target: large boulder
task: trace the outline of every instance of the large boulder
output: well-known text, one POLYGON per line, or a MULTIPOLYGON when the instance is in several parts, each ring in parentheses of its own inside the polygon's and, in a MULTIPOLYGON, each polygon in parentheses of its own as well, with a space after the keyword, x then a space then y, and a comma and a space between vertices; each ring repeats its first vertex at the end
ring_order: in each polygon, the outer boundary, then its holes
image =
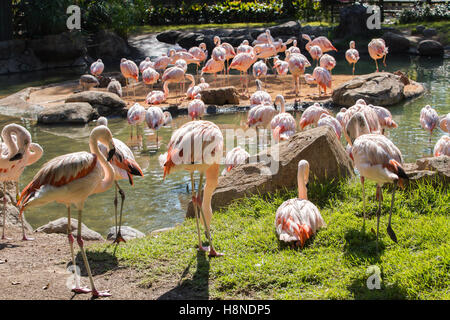
POLYGON ((40 39, 30 40, 29 46, 40 60, 45 62, 52 61, 60 61, 75 60, 81 56, 84 56, 87 52, 85 39, 79 32, 66 32, 59 34, 46 36, 40 39))
POLYGON ((405 36, 391 32, 386 32, 382 37, 385 41, 386 45, 389 49, 389 53, 401 53, 408 52, 408 51, 410 47, 410 42, 405 36))
POLYGON ((400 77, 391 73, 383 72, 379 72, 358 76, 333 89, 332 98, 334 104, 341 106, 351 106, 355 104, 358 99, 364 99, 369 104, 383 106, 387 106, 395 104, 401 101, 405 98, 404 93, 404 89, 405 85, 400 81, 400 77))
POLYGON ((122 38, 113 32, 105 30, 101 30, 93 36, 93 43, 89 47, 89 54, 93 57, 97 58, 101 58, 106 61, 116 61, 128 56, 131 52, 127 42, 122 38))
POLYGON ((115 94, 110 92, 96 91, 84 91, 72 95, 68 97, 65 101, 66 103, 73 102, 87 102, 95 108, 100 116, 105 116, 118 115, 123 116, 126 111, 126 102, 119 97, 115 94))
POLYGON ((421 56, 443 56, 444 54, 444 48, 440 42, 433 40, 424 40, 419 43, 418 47, 418 51, 421 56))
MULTIPOLYGON (((121 234, 123 238, 127 241, 132 239, 145 237, 145 234, 138 230, 128 226, 121 226, 121 234)), ((116 230, 115 225, 108 230, 107 236, 107 240, 115 240, 116 236, 116 230)))
MULTIPOLYGON (((35 230, 37 232, 43 232, 48 234, 53 233, 58 233, 67 234, 68 218, 64 217, 50 222, 40 227, 35 230)), ((83 240, 104 240, 104 238, 97 232, 90 229, 82 222, 81 235, 83 240)), ((75 238, 77 236, 78 226, 78 220, 71 218, 71 226, 72 234, 75 238)))
POLYGON ((167 30, 169 31, 165 31, 158 34, 157 35, 156 37, 158 41, 166 43, 173 44, 177 43, 178 38, 182 35, 182 32, 181 31, 173 30, 167 30))
POLYGON ((359 35, 364 36, 370 31, 367 27, 367 21, 370 15, 367 12, 367 7, 360 4, 354 4, 356 5, 346 6, 340 9, 340 16, 339 20, 340 22, 336 30, 336 37, 347 37, 359 35))
POLYGON ((418 159, 415 163, 408 163, 404 164, 405 171, 409 178, 409 185, 413 184, 418 182, 425 181, 433 183, 441 183, 448 184, 450 181, 450 157, 444 155, 437 157, 431 157, 418 159))
MULTIPOLYGON (((272 193, 278 190, 291 189, 297 188, 297 178, 298 162, 303 159, 307 160, 310 165, 310 180, 326 181, 351 177, 354 173, 351 161, 333 130, 328 127, 318 127, 313 129, 298 133, 289 140, 273 146, 266 151, 261 153, 257 156, 263 160, 255 163, 255 156, 251 158, 247 164, 238 165, 225 175, 220 177, 218 186, 213 195, 212 202, 213 210, 229 204, 232 200, 258 194, 272 193)), ((193 217, 192 203, 189 203, 187 217, 193 217)))
POLYGON ((65 103, 58 105, 46 108, 38 115, 38 123, 43 124, 83 124, 87 123, 92 120, 96 117, 99 117, 96 111, 89 103, 83 102, 74 102, 72 103, 65 103))
POLYGON ((205 104, 218 105, 239 105, 239 97, 237 89, 234 87, 228 86, 230 87, 213 88, 209 88, 201 91, 201 96, 202 100, 205 104))
POLYGON ((298 37, 298 36, 301 31, 301 26, 299 22, 295 21, 288 21, 288 22, 278 25, 267 28, 270 30, 272 36, 276 38, 282 36, 291 36, 298 37))

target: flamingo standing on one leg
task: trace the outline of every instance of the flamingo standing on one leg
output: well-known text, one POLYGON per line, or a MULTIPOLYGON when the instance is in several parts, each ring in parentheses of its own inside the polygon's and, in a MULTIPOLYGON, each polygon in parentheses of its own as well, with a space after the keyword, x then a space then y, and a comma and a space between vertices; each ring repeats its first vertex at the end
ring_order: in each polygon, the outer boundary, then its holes
POLYGON ((98 60, 92 63, 90 67, 90 70, 91 74, 97 77, 102 73, 104 69, 104 65, 101 59, 98 59, 98 60))
MULTIPOLYGON (((125 200, 125 193, 120 187, 117 181, 123 179, 128 179, 130 185, 134 186, 133 175, 140 176, 144 176, 144 175, 132 152, 128 146, 120 140, 113 138, 113 142, 115 147, 115 153, 111 160, 114 171, 115 195, 114 203, 115 207, 115 231, 116 237, 113 243, 126 242, 121 233, 122 218, 123 204, 125 200), (121 203, 119 225, 117 222, 117 190, 121 197, 121 203)), ((100 142, 98 142, 98 147, 106 158, 108 154, 108 150, 107 146, 100 142)), ((97 126, 108 126, 108 120, 104 117, 100 117, 97 121, 97 126)))
POLYGON ((68 212, 68 220, 67 229, 71 252, 73 266, 76 266, 73 245, 74 240, 71 230, 71 222, 70 207, 73 203, 78 210, 78 219, 77 242, 80 248, 92 289, 80 286, 79 277, 75 267, 75 287, 71 290, 76 293, 87 293, 91 292, 94 297, 110 296, 109 291, 97 291, 93 279, 91 271, 84 248, 84 243, 82 237, 82 211, 86 200, 92 194, 104 192, 112 187, 114 180, 114 169, 109 162, 115 154, 115 148, 110 130, 104 126, 98 126, 92 130, 89 140, 90 152, 79 152, 67 154, 54 158, 46 163, 22 192, 19 200, 20 214, 29 207, 41 206, 55 201, 66 205, 68 212), (99 149, 98 142, 102 143, 109 148, 107 159, 99 149))
POLYGON ((320 97, 322 93, 321 91, 321 87, 324 91, 325 96, 326 94, 326 87, 331 88, 332 86, 332 79, 331 75, 329 71, 322 67, 316 67, 313 72, 312 76, 309 74, 305 74, 305 80, 308 84, 312 84, 315 83, 318 85, 319 97, 320 97))
POLYGON ((209 251, 209 257, 223 255, 215 251, 210 233, 210 226, 212 215, 211 201, 212 195, 218 184, 219 170, 219 165, 223 151, 223 136, 218 126, 211 122, 200 120, 198 121, 192 121, 185 124, 173 133, 168 146, 168 152, 159 157, 160 162, 164 169, 164 177, 176 170, 186 170, 191 173, 192 191, 192 200, 196 219, 198 240, 198 248, 202 251, 209 251), (203 247, 202 243, 198 218, 198 212, 199 210, 206 230, 206 235, 209 241, 210 247, 203 247), (197 193, 195 192, 194 175, 195 170, 200 172, 200 180, 197 193), (203 200, 201 200, 201 193, 204 174, 206 177, 206 183, 203 192, 203 200))
POLYGON ((274 139, 277 143, 281 140, 288 140, 291 136, 295 134, 296 130, 296 122, 293 116, 285 111, 285 98, 280 94, 275 97, 275 105, 281 104, 281 112, 272 118, 271 123, 271 127, 274 139))
POLYGON ((429 141, 431 142, 431 139, 432 133, 435 128, 439 123, 439 118, 438 114, 435 109, 433 109, 430 105, 426 105, 425 107, 421 109, 420 116, 420 121, 422 128, 430 133, 429 141))
POLYGON ((298 198, 288 200, 282 203, 276 212, 275 223, 276 232, 280 241, 291 243, 293 245, 303 247, 306 241, 322 227, 326 225, 318 209, 313 203, 308 200, 307 193, 307 185, 309 177, 309 163, 305 159, 298 162, 298 173, 297 177, 298 183, 298 198))
POLYGON ((266 129, 277 112, 272 105, 261 104, 253 107, 249 110, 247 119, 247 123, 248 127, 256 127, 257 140, 256 142, 257 146, 257 152, 259 148, 259 128, 266 129))
POLYGON ((263 76, 266 80, 266 77, 268 69, 266 64, 261 60, 258 61, 254 63, 252 68, 253 76, 257 79, 258 79, 263 76))
POLYGON ((158 72, 154 69, 151 67, 147 67, 142 73, 142 78, 143 82, 147 85, 151 85, 153 90, 153 85, 157 82, 160 76, 158 72))
POLYGON ((383 58, 384 56, 383 63, 386 66, 385 60, 388 52, 388 46, 387 48, 385 42, 383 39, 379 38, 377 39, 373 39, 368 45, 368 49, 370 57, 375 60, 376 66, 376 71, 378 72, 379 70, 377 60, 383 58))
POLYGON ((294 81, 294 90, 296 97, 299 95, 300 91, 300 77, 303 73, 304 75, 305 68, 311 66, 309 62, 303 55, 294 53, 289 55, 288 65, 294 81))
POLYGON ((319 60, 323 54, 320 47, 316 45, 310 48, 309 52, 313 61, 316 61, 316 66, 320 65, 319 64, 319 60))
POLYGON ((132 140, 133 136, 133 126, 137 127, 136 128, 136 136, 139 141, 139 125, 143 123, 145 120, 146 111, 144 107, 138 103, 135 103, 133 106, 128 109, 127 115, 127 119, 128 123, 130 126, 130 137, 132 140))
POLYGON ((310 106, 303 112, 301 117, 299 123, 300 130, 303 130, 306 126, 311 125, 316 125, 320 118, 322 114, 332 115, 329 113, 331 112, 326 109, 322 107, 317 103, 314 103, 314 104, 310 106))
MULTIPOLYGON (((205 43, 201 43, 197 46, 191 47, 188 51, 188 53, 192 54, 200 63, 205 62, 208 54, 207 48, 205 43)), ((198 74, 198 65, 196 65, 197 67, 196 74, 198 74)))
MULTIPOLYGON (((121 58, 120 68, 121 72, 124 77, 125 77, 127 90, 127 97, 128 95, 128 79, 133 79, 137 82, 139 82, 139 70, 136 64, 132 61, 125 58, 121 58)), ((135 91, 135 86, 134 89, 134 96, 136 96, 135 91)))
POLYGON ((450 158, 450 137, 447 135, 443 135, 437 142, 435 145, 433 152, 433 153, 435 157, 443 155, 449 156, 450 158))
MULTIPOLYGON (((165 114, 160 107, 149 107, 146 111, 145 120, 149 128, 155 130, 156 134, 156 148, 159 149, 158 132, 159 129, 163 126, 169 123, 169 117, 166 112, 165 114)), ((170 122, 172 119, 170 115, 170 117, 170 122)))
POLYGON ((191 101, 188 106, 188 115, 193 119, 191 120, 201 119, 203 115, 204 115, 206 111, 206 107, 204 103, 201 99, 201 95, 197 94, 194 100, 191 101))
POLYGON ((226 168, 222 171, 222 175, 224 175, 228 172, 230 171, 236 166, 240 164, 244 164, 250 156, 250 154, 242 148, 238 146, 229 151, 226 156, 225 162, 226 168))
POLYGON ((330 55, 326 54, 325 54, 323 55, 322 55, 319 61, 319 65, 329 71, 331 75, 332 70, 336 65, 336 61, 334 57, 330 55))
POLYGON ((242 87, 244 91, 244 94, 248 94, 248 83, 247 74, 248 70, 252 65, 256 61, 257 57, 256 55, 260 52, 260 50, 257 46, 252 52, 248 53, 240 53, 235 56, 229 66, 228 69, 235 69, 240 71, 241 77, 241 81, 242 87), (245 82, 246 89, 244 89, 244 82, 242 77, 245 73, 246 77, 245 82))
MULTIPOLYGON (((7 239, 5 235, 6 221, 6 206, 7 202, 6 187, 6 181, 12 181, 15 183, 16 193, 16 202, 19 198, 19 190, 18 181, 26 166, 31 165, 40 159, 43 154, 43 150, 39 144, 33 143, 29 132, 22 126, 15 124, 9 124, 3 128, 1 135, 3 142, 0 142, 0 181, 3 181, 3 222, 2 239, 7 239)), ((25 232, 23 217, 21 214, 21 219, 23 240, 33 240, 33 238, 28 238, 25 232)))
POLYGON ((351 47, 346 51, 345 56, 345 57, 349 64, 353 64, 353 68, 352 75, 354 75, 355 69, 356 64, 360 58, 359 56, 359 52, 355 49, 355 41, 350 41, 349 47, 351 47))

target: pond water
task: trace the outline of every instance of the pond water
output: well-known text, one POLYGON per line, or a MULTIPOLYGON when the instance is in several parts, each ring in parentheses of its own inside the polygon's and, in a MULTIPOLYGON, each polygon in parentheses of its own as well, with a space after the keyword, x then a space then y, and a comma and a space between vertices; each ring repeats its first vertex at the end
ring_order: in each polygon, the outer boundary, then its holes
MULTIPOLYGON (((146 128, 145 133, 150 149, 144 152, 134 149, 137 162, 142 166, 145 177, 137 177, 133 188, 125 179, 119 182, 126 194, 126 200, 124 206, 124 224, 146 232, 161 228, 173 226, 183 221, 190 196, 186 189, 190 174, 181 172, 173 173, 163 181, 162 176, 163 172, 159 165, 157 157, 161 153, 166 151, 166 146, 173 131, 189 120, 187 116, 175 117, 171 127, 163 128, 159 131, 161 146, 157 152, 151 147, 155 142, 154 132, 146 128)), ((448 90, 448 80, 450 68, 450 60, 437 60, 406 56, 388 56, 386 71, 401 70, 408 73, 409 77, 426 85, 427 93, 420 98, 397 105, 390 108, 395 121, 399 124, 399 128, 390 131, 386 134, 402 151, 405 161, 410 162, 418 158, 429 155, 434 145, 443 133, 439 130, 434 131, 431 143, 428 142, 429 135, 420 127, 419 114, 422 107, 427 104, 434 106, 440 115, 450 112, 450 94, 448 90)), ((33 141, 39 143, 44 149, 44 155, 41 160, 26 169, 20 181, 21 189, 29 182, 44 163, 55 156, 76 151, 88 150, 88 139, 90 131, 95 124, 79 126, 50 127, 37 125, 32 121, 0 116, 0 126, 15 122, 26 127, 32 135, 33 141)), ((114 225, 114 208, 113 204, 114 188, 102 194, 91 196, 86 203, 83 221, 89 227, 105 235, 108 228, 114 225)), ((76 78, 81 74, 73 70, 63 70, 31 75, 14 80, 14 77, 0 77, 0 95, 17 91, 22 87, 76 78)), ((53 203, 40 208, 27 209, 26 218, 34 228, 60 217, 66 216, 65 206, 53 203)), ((246 119, 246 112, 231 114, 209 115, 204 119, 217 123, 221 129, 242 127, 246 119)), ((114 137, 130 144, 129 137, 129 128, 125 119, 109 119, 109 125, 114 137)), ((374 71, 374 62, 367 56, 363 56, 357 67, 357 75, 374 71)), ((337 74, 351 72, 351 67, 346 63, 340 63, 345 58, 337 56, 338 65, 332 73, 337 74)), ((301 113, 297 112, 295 116, 299 120, 301 113)))

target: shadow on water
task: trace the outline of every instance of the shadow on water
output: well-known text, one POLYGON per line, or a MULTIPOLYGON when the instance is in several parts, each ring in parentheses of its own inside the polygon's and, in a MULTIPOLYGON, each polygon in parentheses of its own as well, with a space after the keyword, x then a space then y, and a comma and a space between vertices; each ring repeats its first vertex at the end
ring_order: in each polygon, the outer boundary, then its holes
POLYGON ((209 300, 209 279, 210 263, 205 252, 199 251, 198 250, 196 258, 197 262, 196 270, 191 279, 181 280, 188 274, 194 260, 194 256, 191 260, 183 272, 180 277, 180 281, 177 287, 176 287, 157 298, 159 300, 181 299, 196 300, 209 300))

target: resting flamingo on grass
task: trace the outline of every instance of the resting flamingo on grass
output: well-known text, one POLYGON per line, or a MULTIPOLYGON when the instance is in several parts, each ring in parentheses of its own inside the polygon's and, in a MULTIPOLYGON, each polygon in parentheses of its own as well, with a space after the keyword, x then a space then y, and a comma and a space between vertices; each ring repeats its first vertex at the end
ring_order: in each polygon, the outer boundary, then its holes
POLYGON ((222 171, 222 175, 224 175, 228 172, 229 172, 236 166, 240 164, 244 164, 249 157, 250 159, 250 154, 242 148, 238 146, 229 151, 226 156, 225 162, 226 168, 222 171))
POLYGON ((379 38, 377 39, 372 39, 370 43, 368 45, 368 49, 370 57, 375 60, 376 66, 376 71, 378 72, 379 70, 377 60, 383 58, 383 63, 385 67, 386 65, 385 61, 388 51, 388 46, 387 48, 385 42, 383 39, 379 38))
POLYGON ((420 116, 420 123, 423 129, 429 132, 430 134, 429 140, 431 143, 431 138, 433 130, 434 130, 439 123, 439 118, 438 114, 435 109, 430 106, 431 105, 426 105, 425 107, 421 109, 420 116))
MULTIPOLYGON (((114 197, 115 215, 115 231, 116 237, 113 243, 126 242, 121 233, 122 218, 123 204, 125 200, 125 194, 118 184, 117 180, 127 179, 132 187, 134 184, 133 179, 133 175, 138 176, 144 176, 144 175, 132 152, 128 146, 120 140, 113 138, 113 142, 115 147, 115 153, 110 161, 114 170, 115 198, 114 197), (119 192, 121 199, 121 206, 120 210, 119 225, 117 219, 117 192, 119 192)), ((100 142, 98 142, 99 149, 106 158, 108 155, 108 150, 107 146, 100 142)), ((108 120, 104 117, 100 117, 97 121, 98 126, 102 125, 106 127, 108 126, 108 120)))
POLYGON ((98 60, 92 63, 90 67, 90 70, 91 74, 98 77, 104 70, 104 65, 101 59, 98 59, 98 60))
MULTIPOLYGON (((6 182, 10 181, 14 182, 16 190, 16 202, 19 198, 19 179, 25 168, 27 166, 31 165, 40 159, 43 154, 43 150, 40 145, 32 142, 31 136, 27 129, 17 124, 8 124, 2 130, 1 135, 3 142, 0 142, 0 181, 3 181, 3 223, 2 238, 3 240, 8 239, 5 235, 6 223, 6 217, 7 213, 6 208, 7 201, 6 182)), ((32 238, 27 237, 24 226, 23 215, 20 215, 22 227, 22 240, 34 240, 32 238)))
POLYGON ((190 171, 192 187, 192 199, 197 228, 198 242, 198 249, 201 251, 209 251, 209 256, 212 257, 224 255, 215 250, 210 233, 210 227, 212 216, 212 210, 211 205, 212 195, 218 184, 219 172, 219 166, 223 151, 223 136, 218 126, 211 122, 200 120, 186 123, 173 133, 168 146, 168 152, 159 157, 160 163, 164 169, 164 178, 173 171, 185 170, 190 171), (202 243, 199 222, 199 211, 206 231, 206 235, 209 241, 209 247, 204 247, 202 243), (195 170, 200 172, 200 181, 198 185, 198 192, 195 191, 194 174, 195 170), (206 177, 206 183, 202 193, 203 178, 206 177), (201 200, 201 193, 203 196, 201 200))
POLYGON ((77 152, 63 155, 52 159, 44 165, 22 192, 18 203, 21 215, 27 208, 41 206, 55 201, 66 205, 68 212, 67 232, 72 256, 72 264, 76 267, 73 245, 74 239, 72 235, 70 205, 74 204, 78 210, 78 219, 77 240, 90 281, 91 289, 80 286, 79 276, 75 267, 75 285, 71 290, 76 293, 87 293, 92 292, 93 297, 102 297, 112 295, 107 291, 98 291, 95 286, 85 251, 82 236, 82 213, 85 202, 90 195, 104 192, 111 188, 114 182, 114 169, 109 162, 115 154, 115 148, 111 132, 104 126, 98 126, 92 130, 89 139, 90 152, 77 152), (107 159, 99 149, 98 141, 107 146, 108 152, 107 159))
POLYGON ((285 111, 285 98, 280 94, 275 97, 275 105, 281 104, 281 112, 273 117, 271 121, 271 127, 274 139, 277 142, 284 140, 287 140, 296 133, 296 122, 293 116, 285 111))
POLYGON ((307 193, 307 186, 309 178, 309 163, 305 159, 298 162, 298 172, 297 176, 298 184, 298 197, 293 199, 288 200, 282 203, 276 212, 275 221, 275 227, 277 235, 280 241, 290 243, 294 246, 303 248, 307 240, 313 236, 317 231, 325 225, 325 223, 318 209, 313 203, 308 200, 307 193))
POLYGON ((433 152, 434 156, 439 156, 443 155, 450 156, 450 137, 447 135, 443 135, 437 142, 435 145, 433 152))
POLYGON ((350 41, 349 47, 350 47, 346 52, 345 57, 349 64, 353 64, 352 75, 354 75, 355 69, 356 64, 360 58, 359 56, 359 52, 355 49, 355 41, 350 41))

